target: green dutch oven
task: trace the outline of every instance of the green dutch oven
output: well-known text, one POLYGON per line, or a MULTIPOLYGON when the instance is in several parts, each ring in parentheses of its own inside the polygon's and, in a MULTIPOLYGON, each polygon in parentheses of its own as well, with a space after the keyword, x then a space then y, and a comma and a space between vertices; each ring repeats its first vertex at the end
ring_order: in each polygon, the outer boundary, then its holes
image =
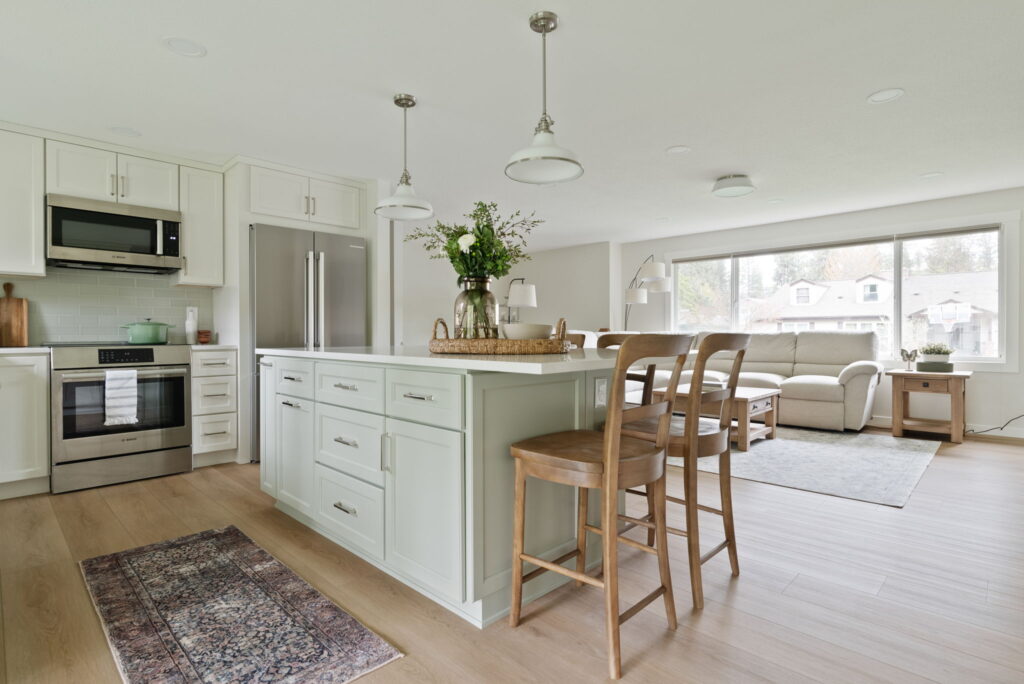
POLYGON ((167 330, 175 326, 159 322, 152 322, 151 319, 146 319, 145 322, 138 322, 119 326, 123 329, 128 329, 128 342, 132 344, 167 344, 167 330))

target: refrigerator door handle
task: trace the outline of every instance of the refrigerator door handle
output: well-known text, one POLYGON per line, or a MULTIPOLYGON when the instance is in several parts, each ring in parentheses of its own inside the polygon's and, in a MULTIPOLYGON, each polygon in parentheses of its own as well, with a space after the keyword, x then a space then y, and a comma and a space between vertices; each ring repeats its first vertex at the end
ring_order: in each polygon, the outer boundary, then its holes
POLYGON ((315 316, 314 312, 315 302, 314 251, 308 251, 306 257, 306 291, 305 314, 305 337, 306 341, 305 346, 311 349, 315 346, 315 316))
POLYGON ((325 252, 318 252, 318 271, 317 298, 318 302, 317 323, 317 337, 319 345, 322 351, 326 345, 325 310, 325 301, 326 297, 325 282, 325 252))

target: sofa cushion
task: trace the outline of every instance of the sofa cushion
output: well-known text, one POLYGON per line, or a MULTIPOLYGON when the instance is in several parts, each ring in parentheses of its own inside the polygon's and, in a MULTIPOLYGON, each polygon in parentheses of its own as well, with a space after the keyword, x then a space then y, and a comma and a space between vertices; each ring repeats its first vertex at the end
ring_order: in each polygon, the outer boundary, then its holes
MULTIPOLYGON (((797 333, 784 332, 786 333, 765 333, 751 334, 749 343, 745 353, 742 367, 745 371, 777 374, 788 376, 793 374, 793 363, 797 340, 797 333)), ((736 354, 732 352, 722 352, 709 359, 708 367, 717 370, 727 372, 731 369, 732 360, 736 354)))
POLYGON ((799 375, 784 380, 781 384, 781 398, 786 399, 792 399, 833 402, 844 402, 844 387, 838 381, 837 377, 828 375, 799 375))
POLYGON ((816 374, 837 375, 851 362, 864 360, 876 360, 878 351, 878 338, 874 332, 833 332, 805 331, 797 335, 795 361, 793 375, 807 375, 816 374))
POLYGON ((757 372, 740 372, 738 382, 739 386, 746 387, 778 389, 783 381, 787 379, 786 376, 773 373, 757 372))

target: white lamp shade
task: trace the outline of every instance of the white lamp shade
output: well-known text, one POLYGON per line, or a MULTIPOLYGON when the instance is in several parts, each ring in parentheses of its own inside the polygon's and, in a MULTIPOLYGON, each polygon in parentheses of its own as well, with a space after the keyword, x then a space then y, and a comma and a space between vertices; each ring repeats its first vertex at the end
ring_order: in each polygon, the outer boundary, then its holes
POLYGON ((574 152, 556 145, 553 132, 542 131, 535 134, 531 145, 514 153, 510 158, 505 168, 505 174, 514 181, 535 184, 546 184, 570 181, 580 177, 583 173, 583 168, 574 152))
POLYGON ((508 298, 508 307, 522 307, 537 308, 536 290, 535 285, 523 283, 513 283, 510 287, 508 298))
POLYGON ((423 199, 417 197, 411 184, 400 183, 395 190, 394 194, 378 202, 374 210, 375 214, 387 219, 401 221, 423 220, 431 218, 434 212, 431 203, 423 199))
POLYGON ((645 281, 649 280, 662 279, 666 277, 666 270, 664 262, 650 262, 642 265, 639 271, 638 276, 640 280, 645 281))
POLYGON ((664 277, 651 280, 645 284, 645 288, 650 292, 655 293, 663 293, 671 291, 671 279, 664 277))
POLYGON ((638 288, 627 288, 625 295, 625 304, 647 304, 647 289, 640 287, 638 288))

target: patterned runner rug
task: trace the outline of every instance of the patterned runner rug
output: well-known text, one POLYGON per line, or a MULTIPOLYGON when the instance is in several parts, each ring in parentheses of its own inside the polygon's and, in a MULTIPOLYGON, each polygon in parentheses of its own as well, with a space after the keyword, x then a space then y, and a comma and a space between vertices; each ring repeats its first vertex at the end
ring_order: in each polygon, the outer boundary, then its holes
POLYGON ((80 566, 119 669, 125 682, 348 682, 403 655, 321 594, 236 528, 231 526, 83 561, 80 566))

